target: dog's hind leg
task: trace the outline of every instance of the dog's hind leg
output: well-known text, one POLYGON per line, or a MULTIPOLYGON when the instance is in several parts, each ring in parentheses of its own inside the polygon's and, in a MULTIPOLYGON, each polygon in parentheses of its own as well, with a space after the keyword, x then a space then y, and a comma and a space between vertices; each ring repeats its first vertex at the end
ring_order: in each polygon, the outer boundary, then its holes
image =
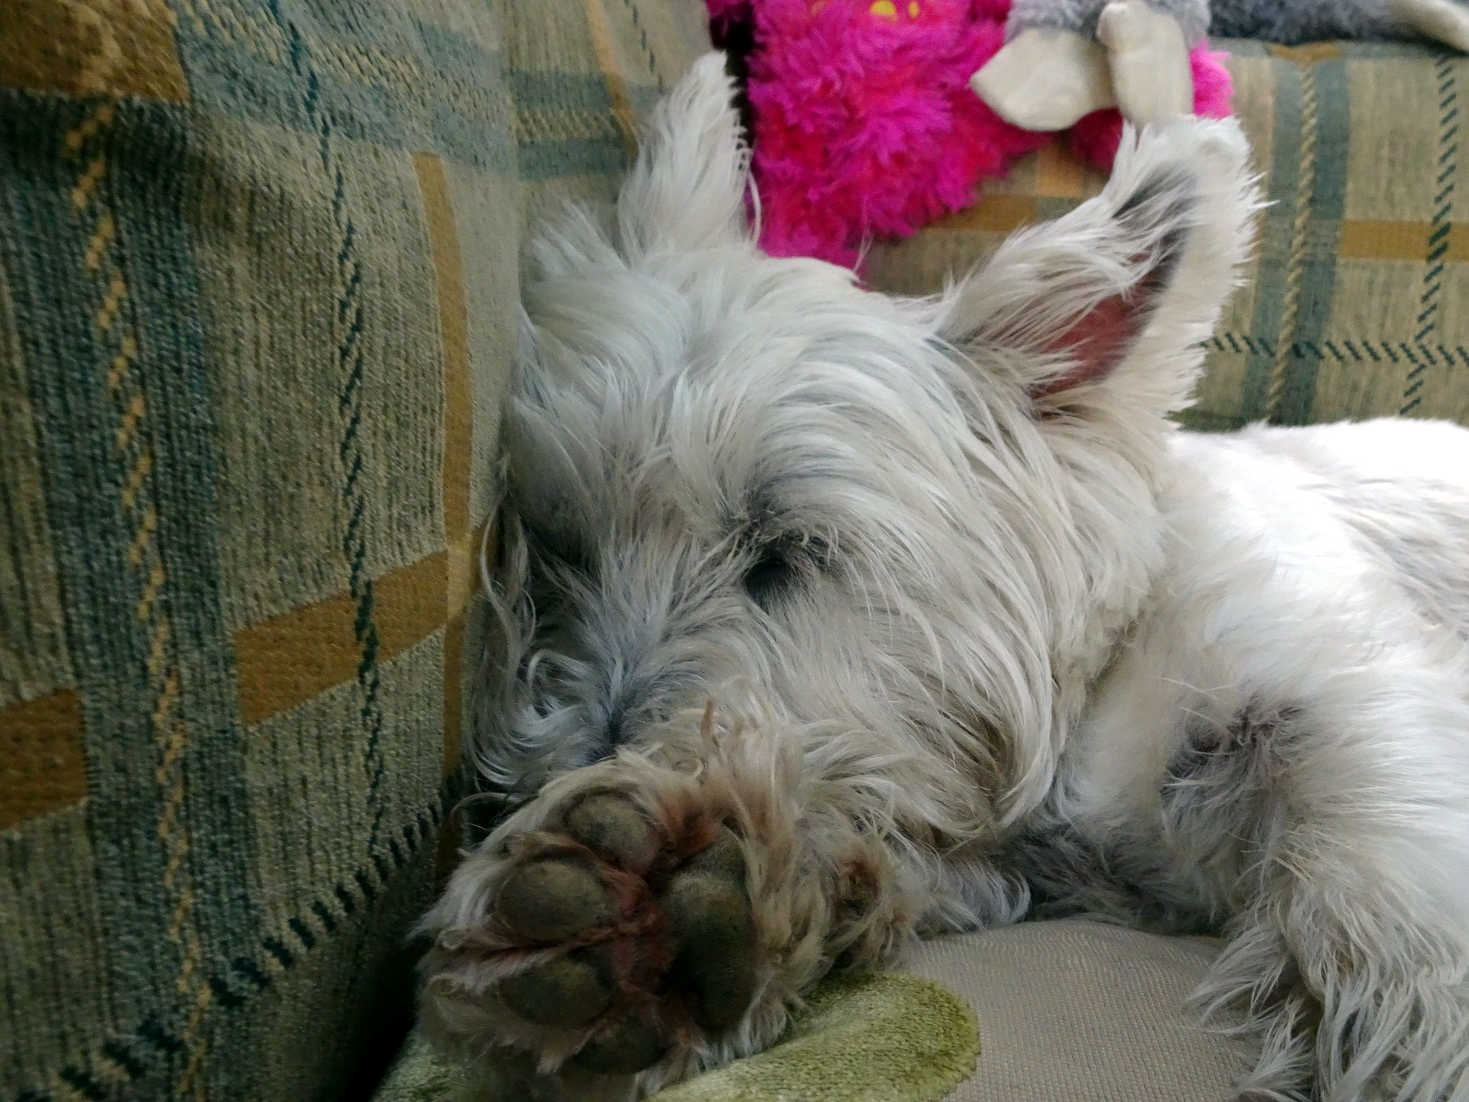
POLYGON ((1164 785, 1164 810, 1175 839, 1204 850, 1242 844, 1237 904, 1225 947, 1197 998, 1210 1011, 1243 1010, 1243 1029, 1262 1043, 1260 1059, 1243 1084, 1245 1098, 1345 1101, 1380 1097, 1432 1101, 1469 1099, 1469 709, 1450 667, 1424 665, 1421 656, 1383 647, 1372 664, 1330 674, 1309 700, 1258 714, 1211 736, 1195 737, 1164 785))

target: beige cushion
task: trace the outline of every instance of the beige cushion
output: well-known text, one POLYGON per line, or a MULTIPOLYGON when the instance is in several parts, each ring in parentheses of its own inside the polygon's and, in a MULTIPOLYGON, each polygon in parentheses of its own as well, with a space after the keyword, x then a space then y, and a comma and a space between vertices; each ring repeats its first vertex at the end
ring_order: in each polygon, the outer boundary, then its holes
POLYGON ((1231 1097, 1230 1083, 1243 1069, 1244 1052, 1238 1043, 1202 1028, 1186 1002, 1218 949, 1205 939, 1169 938, 1082 920, 1031 923, 926 942, 905 962, 906 970, 940 983, 964 998, 978 1015, 981 1055, 975 1075, 946 1096, 956 1102, 1203 1102, 1231 1097))

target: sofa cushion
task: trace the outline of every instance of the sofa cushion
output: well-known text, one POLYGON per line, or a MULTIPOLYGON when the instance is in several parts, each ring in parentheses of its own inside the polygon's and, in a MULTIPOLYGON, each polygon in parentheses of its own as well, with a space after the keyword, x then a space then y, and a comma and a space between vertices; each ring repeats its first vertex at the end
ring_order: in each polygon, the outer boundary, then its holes
POLYGON ((944 984, 965 999, 979 1018, 982 1056, 975 1073, 947 1096, 953 1102, 1142 1102, 1220 1102, 1233 1097, 1232 1083, 1245 1069, 1245 1050, 1231 1037, 1203 1028, 1188 1002, 1218 949, 1207 939, 1166 937, 1077 919, 1029 923, 993 931, 937 939, 918 948, 905 969, 944 984))
MULTIPOLYGON (((933 1102, 941 1097, 960 1102, 1224 1102, 1245 1061, 1237 1041, 1201 1027, 1187 1003, 1218 948, 1206 939, 1171 938, 1081 920, 1059 920, 933 939, 913 948, 892 973, 832 979, 817 992, 783 1041, 764 1052, 655 1094, 659 1102, 757 1102, 774 1097, 799 1102, 933 1102)), ((521 1088, 498 1091, 477 1071, 443 1061, 415 1037, 374 1102, 449 1102, 462 1098, 515 1099, 521 1088)))
MULTIPOLYGON (((1463 221, 1469 208, 1469 154, 1461 149, 1461 100, 1469 94, 1469 59, 1407 44, 1329 43, 1293 48, 1230 40, 1215 44, 1229 53, 1238 113, 1251 140, 1271 208, 1262 216, 1259 252, 1209 348, 1197 406, 1182 417, 1193 428, 1230 429, 1258 419, 1291 424, 1383 415, 1469 419, 1469 245, 1463 221)), ((870 277, 881 288, 927 294, 995 246, 1005 233, 1022 224, 1062 213, 1101 187, 1102 180, 1054 145, 1027 159, 970 209, 943 220, 910 239, 874 249, 870 277)))
POLYGON ((912 949, 896 978, 833 981, 793 1029, 788 1040, 760 1055, 655 1095, 659 1102, 748 1102, 771 1098, 849 1102, 925 1102, 939 1098, 967 1102, 1224 1102, 1244 1065, 1242 1048, 1226 1036, 1203 1029, 1185 1004, 1218 949, 1208 940, 1163 937, 1093 922, 1067 920, 1029 923, 997 930, 934 939, 912 949), (980 1060, 971 1072, 964 1058, 964 1022, 953 1014, 950 991, 959 995, 978 1018, 980 1060), (910 987, 914 976, 934 986, 910 987))
POLYGON ((477 629, 465 622, 477 529, 489 502, 497 416, 514 334, 520 231, 533 211, 569 195, 609 195, 632 147, 631 118, 705 46, 702 11, 680 0, 489 4, 476 0, 209 0, 9 0, 0 34, 0 930, 0 1081, 24 1098, 337 1098, 367 1088, 412 1012, 405 934, 434 891, 434 845, 451 798, 477 629))

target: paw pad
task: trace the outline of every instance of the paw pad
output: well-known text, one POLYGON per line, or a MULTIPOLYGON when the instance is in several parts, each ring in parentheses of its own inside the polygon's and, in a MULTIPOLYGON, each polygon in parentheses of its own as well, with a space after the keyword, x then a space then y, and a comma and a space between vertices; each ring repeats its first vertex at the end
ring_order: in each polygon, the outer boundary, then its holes
POLYGON ((515 864, 501 882, 492 906, 495 921, 520 947, 505 950, 505 956, 566 950, 507 974, 497 985, 499 1002, 528 1026, 586 1034, 572 1062, 584 1070, 608 1074, 634 1072, 655 1063, 680 1036, 724 1031, 737 1025, 748 1009, 756 988, 757 936, 746 885, 747 871, 740 841, 726 826, 698 817, 675 831, 654 824, 630 799, 607 791, 575 801, 514 857, 515 864))
POLYGON ((568 833, 599 856, 632 872, 645 873, 659 854, 659 840, 657 834, 638 810, 624 798, 611 792, 590 796, 574 805, 565 817, 565 825, 568 833))
POLYGON ((627 1074, 636 1072, 655 1063, 668 1047, 667 1041, 657 1028, 636 1014, 628 1013, 609 1023, 580 1050, 572 1062, 588 1071, 610 1074, 627 1074))
POLYGON ((748 955, 754 936, 753 919, 742 885, 715 869, 690 871, 675 877, 663 898, 672 936, 679 949, 673 970, 694 995, 693 1014, 701 1026, 718 1031, 736 1024, 753 995, 753 976, 748 955))
POLYGON ((497 914, 512 932, 529 940, 551 942, 567 939, 610 918, 611 909, 602 886, 593 870, 585 864, 573 860, 547 859, 525 863, 510 874, 502 885, 496 903, 497 914))
POLYGON ((587 1026, 603 1013, 611 1003, 613 991, 605 970, 584 953, 574 953, 536 965, 507 978, 500 983, 500 996, 517 1015, 532 1023, 573 1029, 587 1026))

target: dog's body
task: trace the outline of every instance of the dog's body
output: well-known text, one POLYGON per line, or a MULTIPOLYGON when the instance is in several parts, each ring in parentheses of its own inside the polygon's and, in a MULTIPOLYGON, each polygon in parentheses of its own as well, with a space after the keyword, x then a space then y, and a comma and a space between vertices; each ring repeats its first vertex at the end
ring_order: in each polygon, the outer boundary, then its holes
POLYGON ((773 1042, 801 994, 834 965, 878 962, 911 934, 1078 910, 1166 930, 1216 930, 1228 940, 1200 999, 1241 1016, 1261 1050, 1241 1086, 1261 1098, 1469 1097, 1469 432, 1445 425, 1388 422, 1204 438, 1175 431, 1167 416, 1186 404, 1207 336, 1249 244, 1255 200, 1237 127, 1193 120, 1127 141, 1105 194, 1054 225, 1016 236, 982 269, 934 301, 869 295, 829 265, 759 256, 743 223, 745 168, 727 81, 716 58, 704 60, 666 104, 619 202, 615 228, 578 214, 542 240, 539 283, 528 289, 525 359, 506 419, 507 471, 478 761, 487 782, 522 804, 463 863, 431 915, 423 1017, 436 1038, 476 1057, 518 1049, 573 1098, 646 1089, 773 1042))
MULTIPOLYGON (((1464 760, 1469 741, 1440 709, 1463 707, 1469 616, 1469 484, 1459 473, 1469 461, 1469 431, 1446 424, 1383 420, 1303 429, 1256 428, 1219 437, 1179 433, 1172 439, 1168 481, 1158 493, 1164 561, 1140 615, 1091 691, 1081 720, 1069 737, 1050 805, 1148 897, 1211 926, 1238 907, 1244 853, 1264 843, 1260 834, 1297 751, 1321 757, 1321 791, 1292 783, 1291 797, 1326 814, 1367 815, 1372 801, 1348 779, 1357 754, 1365 754, 1360 782, 1379 790, 1384 763, 1425 772, 1400 778, 1416 799, 1449 804, 1441 820, 1451 852, 1434 855, 1446 871, 1457 858, 1469 807, 1434 789, 1445 763, 1464 760), (1433 710, 1413 725, 1402 697, 1425 700, 1433 710), (1241 847, 1209 832, 1226 826, 1238 834, 1241 847)), ((1409 806, 1396 794, 1389 807, 1393 817, 1405 816, 1409 806)), ((1348 833, 1360 840, 1366 823, 1348 833)))
POLYGON ((1063 756, 1057 787, 1022 860, 1042 913, 1087 910, 1163 930, 1222 932, 1231 939, 1198 998, 1207 1007, 1255 1006, 1254 1028, 1267 1036, 1265 1057, 1249 1085, 1295 1098, 1310 1074, 1359 1059, 1359 1076, 1321 1075, 1321 1098, 1467 1098, 1465 946, 1469 941, 1469 789, 1469 713, 1467 709, 1469 621, 1469 433, 1455 425, 1386 420, 1302 429, 1257 428, 1226 436, 1175 435, 1160 501, 1165 563, 1143 612, 1095 685, 1063 756), (1282 1010, 1313 1022, 1319 1050, 1273 1048, 1282 1010), (1396 1048, 1404 1078, 1384 1077, 1369 1092, 1363 1071, 1396 1048), (1390 1014, 1403 1025, 1373 1036, 1390 1014))

